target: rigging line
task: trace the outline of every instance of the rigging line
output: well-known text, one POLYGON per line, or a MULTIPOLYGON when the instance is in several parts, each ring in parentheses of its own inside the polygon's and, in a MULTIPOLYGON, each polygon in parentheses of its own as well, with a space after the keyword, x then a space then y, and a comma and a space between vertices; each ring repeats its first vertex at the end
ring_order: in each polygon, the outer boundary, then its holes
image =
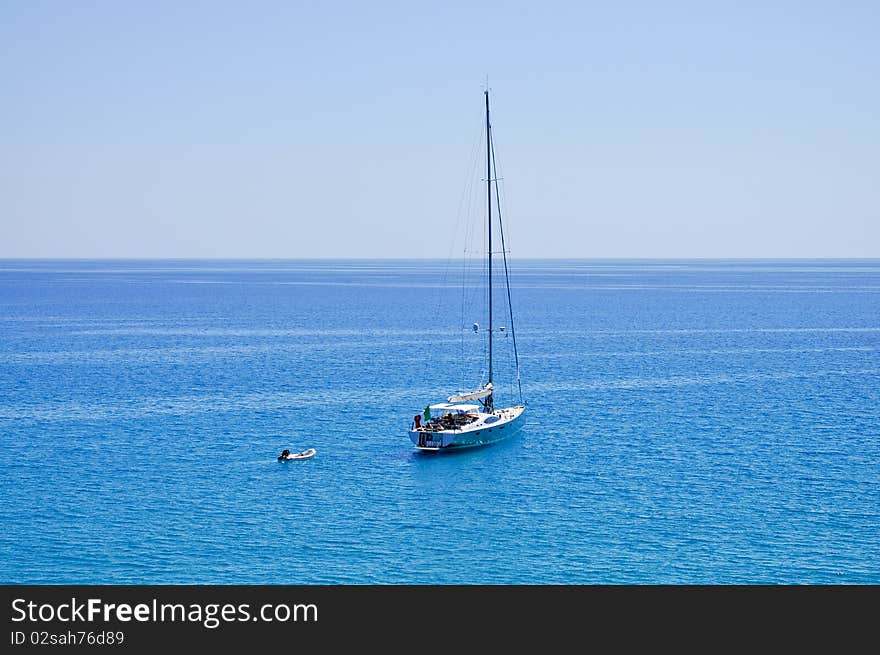
MULTIPOLYGON (((461 299, 459 328, 460 336, 460 349, 459 358, 461 369, 460 373, 463 378, 466 374, 465 354, 466 350, 465 337, 465 314, 467 306, 466 287, 468 275, 468 266, 467 255, 470 238, 469 221, 467 217, 472 215, 472 210, 474 187, 474 182, 479 156, 479 145, 482 141, 483 129, 482 121, 479 121, 476 131, 476 136, 473 140, 470 157, 470 164, 461 199, 460 199, 458 216, 454 233, 453 244, 451 248, 455 248, 455 237, 459 232, 459 226, 463 217, 465 218, 464 224, 463 237, 461 280, 461 299)), ((450 261, 452 254, 452 250, 450 250, 450 261)))
POLYGON ((478 213, 477 208, 480 196, 477 181, 480 176, 476 174, 481 152, 479 145, 485 137, 485 125, 481 116, 478 133, 471 152, 471 173, 468 178, 464 200, 463 216, 465 220, 463 234, 464 239, 461 266, 460 323, 459 327, 460 344, 460 355, 458 359, 462 379, 468 378, 472 373, 473 364, 479 358, 479 347, 483 334, 479 335, 478 346, 473 358, 467 355, 472 350, 468 336, 470 332, 469 327, 474 317, 470 316, 466 321, 467 313, 472 313, 475 301, 480 296, 478 287, 472 284, 474 276, 480 272, 479 264, 485 260, 472 257, 475 251, 473 241, 477 239, 480 232, 476 231, 473 218, 478 213))
MULTIPOLYGON (((467 215, 468 199, 472 193, 473 181, 477 165, 479 150, 479 145, 482 140, 483 129, 481 121, 476 130, 476 135, 472 144, 471 153, 469 158, 470 164, 465 181, 459 202, 454 231, 446 264, 450 264, 455 247, 456 236, 458 235, 463 216, 467 215)), ((466 249, 467 237, 467 230, 465 230, 464 240, 466 249)))
MULTIPOLYGON (((509 271, 507 257, 507 249, 505 243, 505 239, 501 211, 499 186, 496 182, 495 188, 496 194, 496 203, 500 232, 506 287, 507 293, 510 324, 510 330, 512 338, 516 370, 516 377, 519 393, 520 402, 523 403, 520 369, 512 308, 509 278, 509 271)), ((494 139, 490 139, 490 147, 493 167, 497 174, 497 166, 495 162, 495 158, 494 139)))

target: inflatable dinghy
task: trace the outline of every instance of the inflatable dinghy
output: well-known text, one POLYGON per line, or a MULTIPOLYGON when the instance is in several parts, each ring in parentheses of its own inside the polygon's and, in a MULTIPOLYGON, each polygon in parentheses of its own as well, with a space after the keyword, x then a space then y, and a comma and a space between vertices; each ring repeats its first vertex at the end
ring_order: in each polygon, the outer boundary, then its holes
POLYGON ((307 459, 313 457, 316 453, 316 448, 312 448, 305 450, 298 453, 291 453, 287 450, 284 451, 281 456, 277 457, 279 461, 286 461, 303 459, 307 459))

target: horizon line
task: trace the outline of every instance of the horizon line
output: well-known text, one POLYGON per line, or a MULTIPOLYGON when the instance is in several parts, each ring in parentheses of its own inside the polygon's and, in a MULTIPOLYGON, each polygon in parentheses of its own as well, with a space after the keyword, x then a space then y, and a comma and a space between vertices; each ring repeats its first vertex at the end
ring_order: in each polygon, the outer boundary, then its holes
MULTIPOLYGON (((361 257, 339 256, 311 257, 252 257, 232 256, 228 257, 170 256, 107 256, 93 257, 85 256, 63 257, 0 257, 0 261, 411 261, 459 261, 463 259, 481 261, 486 256, 478 257, 450 258, 446 257, 361 257)), ((880 255, 876 256, 744 256, 710 257, 628 257, 624 256, 608 257, 539 257, 510 257, 516 261, 809 261, 880 261, 880 255)))

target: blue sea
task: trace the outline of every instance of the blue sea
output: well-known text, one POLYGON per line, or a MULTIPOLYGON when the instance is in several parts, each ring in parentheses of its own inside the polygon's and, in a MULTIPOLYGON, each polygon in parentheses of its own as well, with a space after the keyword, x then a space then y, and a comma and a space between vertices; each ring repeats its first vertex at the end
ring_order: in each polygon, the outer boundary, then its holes
MULTIPOLYGON (((494 446, 441 455, 415 452, 406 434, 413 417, 429 403, 481 383, 484 331, 473 332, 482 295, 464 267, 443 261, 169 261, 1 260, 0 270, 0 583, 253 583, 264 584, 383 583, 831 583, 880 584, 880 260, 513 260, 510 280, 527 422, 519 435, 494 446), (318 455, 307 461, 278 463, 279 451, 313 447, 318 455)), ((498 333, 499 373, 509 372, 509 332, 498 333)))

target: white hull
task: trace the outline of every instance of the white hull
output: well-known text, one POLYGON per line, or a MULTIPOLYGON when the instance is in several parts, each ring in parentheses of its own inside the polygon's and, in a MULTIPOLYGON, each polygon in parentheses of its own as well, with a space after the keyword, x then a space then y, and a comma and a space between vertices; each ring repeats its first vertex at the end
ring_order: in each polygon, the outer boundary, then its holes
POLYGON ((522 428, 524 407, 521 405, 497 410, 490 414, 479 413, 477 420, 458 429, 430 430, 423 427, 417 430, 410 430, 409 435, 417 449, 428 451, 446 451, 488 445, 511 437, 522 428))

